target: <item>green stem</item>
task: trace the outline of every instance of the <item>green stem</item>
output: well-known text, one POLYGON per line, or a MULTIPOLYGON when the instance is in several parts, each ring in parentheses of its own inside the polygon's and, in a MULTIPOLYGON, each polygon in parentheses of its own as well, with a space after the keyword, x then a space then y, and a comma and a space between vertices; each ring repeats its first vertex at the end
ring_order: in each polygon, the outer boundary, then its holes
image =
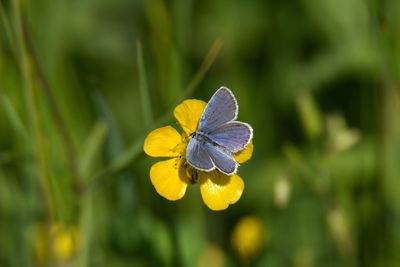
POLYGON ((35 73, 41 86, 41 88, 48 101, 50 110, 50 114, 52 117, 54 122, 62 144, 66 157, 71 176, 73 179, 73 188, 75 192, 79 193, 83 191, 83 186, 81 177, 78 168, 75 151, 71 136, 68 130, 64 119, 62 115, 58 104, 53 92, 54 91, 47 79, 44 73, 43 69, 41 65, 33 44, 29 27, 23 16, 21 19, 23 34, 25 39, 26 49, 32 61, 32 65, 36 71, 35 73))
POLYGON ((11 48, 17 57, 18 55, 17 50, 16 39, 14 34, 13 33, 12 29, 11 24, 8 19, 3 5, 1 1, 0 2, 0 14, 5 30, 6 35, 9 40, 11 48))
POLYGON ((49 172, 47 163, 48 161, 45 153, 45 149, 42 129, 40 126, 39 101, 37 93, 34 87, 33 74, 31 66, 31 60, 28 54, 23 33, 22 21, 23 11, 21 0, 13 0, 13 2, 16 36, 16 44, 19 57, 19 65, 22 76, 24 94, 27 107, 28 116, 35 146, 36 162, 38 174, 40 181, 47 220, 51 222, 54 218, 54 205, 49 172))
POLYGON ((221 39, 216 39, 208 53, 204 59, 200 67, 192 79, 189 83, 185 90, 185 98, 188 97, 193 94, 193 93, 205 76, 211 67, 215 60, 219 54, 222 47, 223 43, 221 39))
POLYGON ((139 89, 141 97, 141 103, 144 122, 146 130, 150 129, 153 125, 154 123, 152 107, 150 99, 150 97, 145 68, 143 56, 143 51, 142 46, 140 42, 138 42, 137 45, 137 59, 138 71, 139 85, 139 89))

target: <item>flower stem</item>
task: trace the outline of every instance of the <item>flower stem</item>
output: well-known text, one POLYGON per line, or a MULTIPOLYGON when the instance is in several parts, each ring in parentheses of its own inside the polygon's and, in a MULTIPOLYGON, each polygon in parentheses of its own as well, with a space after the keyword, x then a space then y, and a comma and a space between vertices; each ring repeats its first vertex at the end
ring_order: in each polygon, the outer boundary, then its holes
POLYGON ((205 76, 211 67, 215 60, 219 54, 223 44, 222 40, 218 38, 214 42, 211 48, 200 66, 200 67, 186 88, 185 93, 185 97, 183 98, 186 98, 193 94, 193 93, 205 76))
POLYGON ((23 85, 23 90, 27 107, 28 116, 30 123, 30 129, 32 133, 35 146, 34 148, 36 156, 36 166, 41 185, 43 200, 45 208, 46 220, 50 222, 54 220, 54 198, 51 189, 51 184, 49 170, 47 164, 48 160, 46 156, 44 142, 44 134, 40 126, 39 101, 38 95, 34 85, 32 65, 31 59, 29 56, 26 46, 26 41, 23 32, 23 2, 20 0, 13 0, 14 17, 15 21, 16 43, 18 53, 19 65, 22 77, 23 85))
POLYGON ((145 66, 143 56, 143 52, 142 45, 139 41, 137 44, 137 60, 138 70, 139 86, 139 90, 141 98, 141 104, 144 122, 145 127, 148 131, 154 124, 154 120, 152 108, 147 80, 145 66))
POLYGON ((78 169, 77 161, 75 155, 76 155, 71 136, 67 129, 65 121, 62 115, 58 104, 53 92, 54 91, 47 79, 44 73, 33 44, 29 27, 23 16, 21 22, 27 52, 30 57, 32 61, 32 65, 36 72, 35 73, 40 84, 40 89, 41 88, 48 101, 51 115, 55 124, 58 133, 63 146, 71 176, 73 179, 73 189, 76 193, 80 193, 84 190, 82 182, 78 169))

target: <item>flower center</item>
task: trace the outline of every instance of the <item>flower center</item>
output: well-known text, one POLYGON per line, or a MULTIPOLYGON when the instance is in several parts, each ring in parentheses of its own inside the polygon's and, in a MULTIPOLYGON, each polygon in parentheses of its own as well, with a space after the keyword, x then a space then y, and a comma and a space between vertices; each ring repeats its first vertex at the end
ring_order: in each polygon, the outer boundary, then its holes
POLYGON ((183 167, 185 168, 186 174, 189 179, 190 183, 193 184, 197 183, 199 174, 197 170, 191 166, 185 161, 183 167))

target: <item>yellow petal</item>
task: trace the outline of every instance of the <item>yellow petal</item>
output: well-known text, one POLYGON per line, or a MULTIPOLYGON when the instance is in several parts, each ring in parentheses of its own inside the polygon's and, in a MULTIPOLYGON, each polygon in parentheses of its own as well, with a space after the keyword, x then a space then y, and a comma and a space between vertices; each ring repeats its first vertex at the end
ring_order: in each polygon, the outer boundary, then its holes
POLYGON ((180 104, 174 109, 174 116, 177 120, 187 135, 189 135, 196 131, 199 121, 206 104, 204 101, 194 99, 190 99, 184 101, 180 104))
POLYGON ((201 172, 199 178, 200 189, 203 200, 208 207, 213 210, 222 210, 227 208, 231 204, 233 204, 239 200, 241 196, 244 189, 244 183, 240 176, 236 175, 230 176, 225 175, 217 171, 214 171, 209 173, 201 172))
POLYGON ((150 156, 155 157, 176 157, 180 155, 181 151, 181 146, 182 140, 181 136, 174 128, 170 126, 160 128, 156 129, 149 133, 144 142, 143 148, 145 153, 150 156))
POLYGON ((245 149, 235 154, 235 158, 238 163, 243 163, 249 160, 252 156, 253 151, 254 147, 253 146, 253 142, 251 141, 245 149))
POLYGON ((178 157, 173 159, 158 162, 153 165, 150 170, 150 175, 151 181, 157 192, 162 196, 167 199, 172 201, 177 200, 183 197, 187 188, 188 180, 183 167, 181 167, 180 160, 178 157))

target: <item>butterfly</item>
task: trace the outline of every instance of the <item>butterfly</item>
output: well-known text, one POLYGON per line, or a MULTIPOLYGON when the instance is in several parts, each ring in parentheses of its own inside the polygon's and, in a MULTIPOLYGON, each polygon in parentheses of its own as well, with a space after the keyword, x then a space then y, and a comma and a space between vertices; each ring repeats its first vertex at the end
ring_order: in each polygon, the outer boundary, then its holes
POLYGON ((249 124, 242 122, 236 121, 238 114, 238 106, 237 101, 231 90, 225 87, 221 87, 216 91, 207 104, 199 120, 197 131, 191 134, 186 151, 186 158, 188 163, 195 168, 202 171, 209 172, 216 169, 229 176, 235 174, 239 165, 234 158, 234 154, 239 151, 244 149, 250 142, 253 136, 253 129, 249 124))

